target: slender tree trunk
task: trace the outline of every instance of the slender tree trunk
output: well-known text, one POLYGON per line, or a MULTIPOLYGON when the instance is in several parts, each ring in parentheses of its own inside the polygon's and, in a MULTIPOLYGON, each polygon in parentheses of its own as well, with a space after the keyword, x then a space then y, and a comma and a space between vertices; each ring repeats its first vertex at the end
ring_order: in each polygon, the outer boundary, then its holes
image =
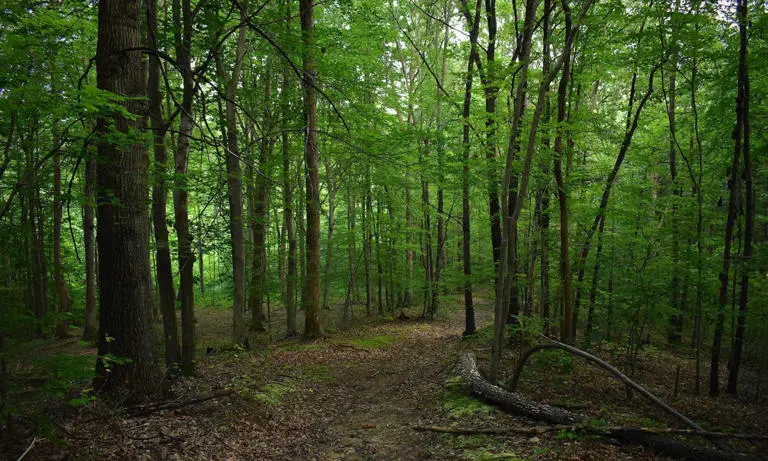
POLYGON ((600 264, 603 246, 603 234, 606 218, 603 216, 600 223, 598 233, 598 244, 596 252, 591 289, 590 294, 587 321, 585 336, 585 343, 584 348, 588 349, 591 345, 593 338, 594 313, 595 309, 596 297, 599 281, 599 276, 600 264))
MULTIPOLYGON (((146 199, 148 195, 148 159, 145 143, 135 138, 130 146, 112 144, 103 135, 98 148, 98 229, 97 236, 98 254, 102 261, 99 265, 99 299, 100 307, 98 356, 96 369, 98 389, 107 390, 128 387, 133 400, 140 400, 155 392, 162 375, 151 325, 152 303, 151 288, 152 284, 149 257, 149 226, 146 199), (131 360, 114 363, 104 362, 108 355, 131 360)), ((97 128, 102 135, 108 134, 111 126, 128 137, 132 131, 142 131, 146 124, 141 112, 146 91, 146 76, 141 52, 122 51, 141 47, 140 0, 101 0, 98 5, 98 33, 96 63, 98 88, 128 97, 123 103, 127 111, 137 115, 133 118, 126 118, 116 113, 109 116, 110 120, 99 119, 97 128)))
POLYGON ((63 263, 61 251, 61 235, 63 203, 61 189, 61 161, 60 154, 58 151, 54 154, 53 163, 54 167, 53 204, 53 255, 56 311, 59 316, 56 323, 56 335, 58 339, 64 339, 68 337, 69 333, 69 320, 63 317, 67 314, 71 313, 72 307, 72 301, 67 284, 64 278, 63 263))
POLYGON ((174 0, 173 6, 176 23, 182 25, 182 29, 176 38, 176 53, 183 79, 183 91, 177 149, 175 153, 175 173, 173 197, 176 229, 178 244, 178 262, 180 278, 179 295, 181 303, 182 333, 181 356, 181 371, 186 375, 194 375, 195 339, 194 294, 194 255, 192 237, 190 233, 188 210, 188 177, 187 177, 191 137, 193 126, 192 114, 195 82, 192 75, 191 58, 192 11, 190 0, 174 0))
POLYGON ((754 196, 750 144, 750 127, 749 112, 750 84, 748 72, 747 52, 748 42, 748 0, 738 0, 737 4, 740 38, 738 96, 737 110, 741 124, 737 129, 737 139, 741 138, 741 145, 744 162, 742 177, 745 188, 745 223, 741 269, 739 308, 735 337, 726 392, 730 394, 737 394, 737 384, 743 348, 746 316, 748 310, 749 292, 749 280, 752 260, 754 253, 753 240, 755 221, 755 194, 754 196))
MULTIPOLYGON (((229 210, 230 232, 232 251, 233 285, 233 341, 239 345, 246 340, 244 313, 246 300, 245 287, 246 272, 245 251, 245 244, 243 208, 242 174, 238 142, 237 111, 235 101, 243 57, 245 52, 246 27, 242 25, 239 30, 236 53, 236 61, 229 76, 225 76, 219 63, 221 78, 226 81, 226 118, 227 144, 228 152, 226 158, 228 198, 229 210)), ((243 3, 243 12, 247 11, 247 5, 243 3)))
POLYGON ((307 170, 306 183, 306 201, 307 221, 306 230, 307 264, 307 294, 305 308, 305 326, 304 337, 309 338, 317 338, 323 336, 323 325, 320 301, 320 211, 319 158, 317 144, 317 121, 315 88, 316 80, 316 69, 314 47, 314 5, 312 0, 299 0, 300 9, 303 51, 303 72, 304 106, 306 125, 305 153, 307 170))
POLYGON ((477 50, 477 42, 479 31, 482 0, 477 0, 473 15, 469 10, 469 6, 466 0, 462 0, 462 5, 470 33, 470 51, 467 60, 467 72, 465 78, 465 90, 462 114, 463 119, 462 142, 463 147, 462 164, 462 255, 464 282, 465 328, 463 335, 473 335, 476 331, 471 276, 471 236, 469 168, 470 156, 470 121, 471 101, 474 67, 475 60, 479 62, 479 56, 477 50))
MULTIPOLYGON (((258 165, 258 170, 251 168, 250 215, 251 227, 253 231, 253 254, 251 280, 247 303, 252 316, 251 329, 258 332, 265 330, 264 322, 266 318, 263 308, 264 299, 267 291, 267 282, 266 273, 268 268, 266 256, 266 241, 269 227, 268 225, 269 195, 265 178, 268 163, 272 153, 273 141, 267 137, 262 137, 260 144, 260 155, 258 165)), ((271 84, 271 77, 267 71, 263 81, 264 92, 265 122, 272 117, 269 109, 272 97, 271 84)))
POLYGON ((328 298, 331 287, 331 283, 333 256, 333 241, 335 225, 335 201, 336 185, 333 180, 330 160, 325 158, 326 180, 328 191, 328 231, 326 255, 326 259, 324 271, 324 281, 322 307, 325 310, 329 310, 328 298))
MULTIPOLYGON (((575 340, 581 289, 585 271, 585 267, 590 248, 591 240, 602 218, 606 211, 612 189, 619 171, 630 145, 638 124, 640 115, 653 91, 653 81, 655 73, 659 67, 654 65, 649 75, 648 88, 638 105, 632 117, 631 113, 634 91, 631 91, 630 104, 627 116, 627 128, 617 157, 612 170, 607 178, 599 207, 591 226, 587 230, 587 234, 579 252, 578 261, 578 281, 576 297, 573 310, 573 319, 571 325, 571 339, 575 340)), ((632 89, 636 78, 636 73, 633 77, 632 89)))
POLYGON ((413 244, 413 221, 412 206, 411 191, 406 178, 405 192, 406 204, 405 209, 406 231, 406 249, 405 253, 406 259, 406 283, 404 299, 404 307, 410 307, 413 302, 413 265, 414 261, 413 244))
POLYGON ((92 159, 86 159, 84 186, 83 225, 84 250, 86 279, 85 322, 82 340, 89 341, 97 340, 98 335, 97 286, 96 281, 96 257, 94 211, 96 204, 95 188, 96 184, 96 162, 92 159))
MULTIPOLYGON (((283 121, 281 140, 282 155, 283 205, 283 216, 286 238, 288 242, 288 247, 286 263, 286 285, 284 302, 287 314, 287 337, 294 337, 297 333, 296 308, 295 302, 296 298, 297 269, 296 258, 296 233, 294 229, 293 208, 293 190, 291 178, 291 157, 289 131, 290 131, 289 102, 288 89, 290 85, 290 70, 287 64, 283 64, 282 75, 282 87, 280 97, 281 110, 283 121)), ((290 2, 286 1, 286 17, 290 18, 290 2)), ((286 29, 290 33, 290 19, 286 23, 286 29)))
POLYGON ((364 276, 366 298, 366 315, 370 316, 372 313, 371 265, 372 253, 371 243, 372 239, 371 232, 371 190, 370 167, 367 166, 365 176, 365 189, 363 203, 363 212, 362 216, 363 224, 362 234, 363 240, 364 276))
POLYGON ((377 309, 380 316, 384 316, 384 304, 382 296, 383 282, 383 270, 381 252, 382 252, 381 235, 381 200, 378 198, 376 208, 376 220, 374 240, 376 247, 377 280, 377 309))
MULTIPOLYGON (((683 324, 683 314, 681 296, 679 257, 680 250, 679 237, 679 199, 682 195, 682 191, 677 182, 677 148, 675 116, 676 108, 676 80, 677 66, 676 51, 672 50, 671 72, 667 94, 667 107, 669 130, 669 163, 672 192, 675 199, 672 208, 672 212, 670 216, 672 233, 672 248, 671 252, 672 264, 672 274, 670 286, 671 304, 671 311, 668 330, 668 343, 675 345, 680 345, 682 336, 683 324)), ((671 46, 677 47, 677 30, 673 19, 671 46)), ((674 14, 679 11, 679 0, 675 4, 674 14)))
MULTIPOLYGON (((550 325, 550 303, 549 262, 549 212, 550 194, 548 181, 536 191, 536 204, 539 210, 536 216, 536 225, 539 230, 540 256, 541 267, 540 272, 539 313, 544 334, 548 336, 550 325)), ((551 36, 550 15, 545 13, 543 23, 543 47, 542 70, 544 75, 549 75, 551 64, 550 50, 551 46, 551 36)), ((545 105, 544 122, 547 126, 551 118, 550 98, 547 93, 545 105)), ((545 177, 550 178, 550 169, 546 160, 540 160, 540 167, 545 177)), ((550 149, 550 132, 546 130, 542 142, 546 148, 550 149)), ((544 0, 544 11, 549 11, 552 7, 552 0, 544 0)), ((571 70, 564 64, 564 72, 571 70)))
MULTIPOLYGON (((166 179, 168 165, 165 135, 167 128, 162 115, 162 97, 159 90, 161 67, 160 57, 152 53, 149 57, 149 67, 147 89, 149 104, 149 115, 153 137, 154 169, 152 195, 152 218, 155 241, 156 276, 163 326, 163 333, 165 352, 165 363, 169 368, 180 362, 180 354, 175 306, 175 294, 166 210, 167 198, 168 193, 166 179)), ((147 11, 149 46, 156 50, 158 45, 157 12, 157 0, 148 0, 147 11)))
POLYGON ((520 65, 517 86, 515 90, 515 100, 512 125, 507 152, 507 158, 502 187, 502 217, 503 231, 501 235, 500 252, 496 285, 496 297, 494 321, 494 338, 492 343, 491 360, 489 375, 489 381, 495 384, 497 379, 499 366, 505 338, 505 324, 508 316, 510 299, 513 288, 512 283, 505 283, 509 279, 514 278, 513 269, 516 257, 509 258, 510 249, 514 250, 515 242, 510 240, 514 235, 509 217, 511 213, 509 211, 512 186, 512 162, 517 157, 518 143, 517 139, 519 132, 525 100, 527 78, 537 2, 536 0, 526 0, 523 37, 521 42, 520 65))
POLYGON ((488 29, 488 44, 486 48, 486 82, 484 86, 485 100, 485 108, 487 116, 486 125, 486 157, 488 161, 488 188, 492 251, 494 266, 497 272, 500 258, 501 244, 501 214, 499 198, 499 188, 497 160, 496 133, 496 105, 499 88, 496 75, 495 50, 497 28, 496 13, 496 0, 485 0, 486 17, 488 29))

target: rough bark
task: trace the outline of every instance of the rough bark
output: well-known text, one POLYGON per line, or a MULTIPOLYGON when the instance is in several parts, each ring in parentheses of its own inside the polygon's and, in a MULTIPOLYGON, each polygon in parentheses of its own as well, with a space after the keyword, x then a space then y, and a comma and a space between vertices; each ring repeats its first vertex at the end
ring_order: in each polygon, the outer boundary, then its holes
POLYGON ((316 81, 316 70, 314 44, 314 5, 312 0, 299 0, 303 50, 303 77, 305 129, 306 189, 306 210, 307 222, 306 226, 307 278, 306 282, 307 290, 305 309, 305 327, 304 336, 309 339, 323 336, 323 327, 320 294, 320 273, 321 269, 320 252, 320 210, 319 159, 317 141, 317 119, 315 85, 316 81))
MULTIPOLYGON (((97 204, 98 223, 97 242, 99 259, 99 300, 100 306, 98 359, 96 368, 98 389, 109 390, 128 387, 134 400, 140 400, 155 392, 162 375, 151 325, 152 305, 149 253, 149 226, 146 199, 148 195, 148 161, 146 145, 139 139, 131 139, 129 146, 117 146, 102 137, 98 145, 98 161, 97 204), (108 362, 108 356, 131 359, 108 362)), ((122 52, 141 46, 140 0, 101 0, 98 5, 98 32, 96 62, 98 88, 128 97, 122 104, 137 117, 130 119, 116 113, 98 120, 97 130, 104 135, 115 129, 127 136, 130 131, 142 131, 145 126, 143 97, 146 93, 146 77, 141 52, 122 52)))
MULTIPOLYGON (((245 47, 246 29, 245 25, 240 25, 236 53, 236 61, 227 80, 225 93, 227 97, 226 106, 227 155, 226 160, 228 200, 229 206, 229 222, 232 251, 233 283, 233 341, 239 344, 245 341, 245 327, 244 314, 246 298, 245 287, 246 269, 245 254, 245 244, 243 208, 243 191, 238 140, 237 113, 235 101, 245 47)), ((241 15, 247 11, 247 7, 244 3, 241 15)))
MULTIPOLYGON (((156 280, 163 323, 163 335, 165 351, 165 363, 169 368, 180 361, 180 353, 175 305, 175 294, 166 210, 167 198, 168 193, 166 179, 168 164, 165 135, 167 127, 162 114, 162 97, 160 93, 161 64, 160 59, 156 54, 150 54, 149 62, 147 89, 149 104, 149 115, 153 137, 154 162, 152 196, 152 221, 155 240, 156 280)), ((157 8, 157 0, 148 0, 147 5, 148 46, 154 49, 158 47, 157 8)))

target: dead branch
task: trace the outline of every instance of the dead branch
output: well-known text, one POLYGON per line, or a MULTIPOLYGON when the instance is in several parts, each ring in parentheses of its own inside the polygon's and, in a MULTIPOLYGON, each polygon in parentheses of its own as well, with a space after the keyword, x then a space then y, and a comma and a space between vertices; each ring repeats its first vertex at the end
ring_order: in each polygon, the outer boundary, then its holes
POLYGON ((160 411, 167 410, 176 409, 214 399, 225 397, 232 395, 235 391, 229 390, 211 393, 203 396, 194 398, 170 402, 161 402, 153 404, 131 407, 126 410, 126 416, 133 417, 141 416, 160 411))
POLYGON ((558 349, 583 358, 597 365, 611 373, 624 383, 654 403, 666 412, 698 432, 706 432, 703 428, 687 417, 661 400, 641 386, 636 383, 616 368, 603 360, 581 349, 552 340, 554 342, 546 344, 540 344, 531 348, 523 354, 522 358, 518 362, 511 380, 507 388, 514 392, 522 370, 528 358, 535 352, 546 349, 558 349))
MULTIPOLYGON (((478 371, 473 353, 466 351, 460 354, 458 366, 460 376, 470 387, 473 394, 505 411, 525 416, 532 419, 570 427, 586 422, 588 418, 583 415, 559 408, 533 401, 515 392, 510 392, 488 382, 478 371)), ((649 448, 658 453, 673 457, 701 461, 740 461, 759 460, 760 458, 744 454, 727 452, 692 445, 684 442, 663 437, 657 434, 632 431, 620 431, 609 435, 615 438, 628 442, 639 444, 649 448)), ((706 431, 696 433, 696 435, 705 436, 706 431)))
POLYGON ((675 435, 744 440, 751 441, 763 441, 768 440, 768 436, 749 434, 705 431, 704 433, 697 431, 686 429, 609 426, 563 425, 549 425, 545 426, 525 426, 498 428, 465 428, 430 426, 416 426, 412 429, 419 431, 434 432, 461 435, 483 434, 494 435, 521 434, 532 435, 563 431, 601 435, 616 436, 625 433, 660 434, 675 435))

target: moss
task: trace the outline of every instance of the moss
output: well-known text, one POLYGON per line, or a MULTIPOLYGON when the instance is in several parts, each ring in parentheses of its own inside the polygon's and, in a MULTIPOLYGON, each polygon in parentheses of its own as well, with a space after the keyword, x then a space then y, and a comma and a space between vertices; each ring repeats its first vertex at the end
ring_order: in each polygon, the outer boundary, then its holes
POLYGON ((479 413, 491 413, 495 411, 495 407, 479 401, 469 396, 468 391, 460 377, 447 379, 443 395, 443 405, 450 417, 458 419, 468 415, 479 413))
POLYGON ((345 341, 344 344, 363 349, 382 349, 388 347, 398 338, 396 337, 379 335, 379 336, 364 337, 352 339, 345 341))

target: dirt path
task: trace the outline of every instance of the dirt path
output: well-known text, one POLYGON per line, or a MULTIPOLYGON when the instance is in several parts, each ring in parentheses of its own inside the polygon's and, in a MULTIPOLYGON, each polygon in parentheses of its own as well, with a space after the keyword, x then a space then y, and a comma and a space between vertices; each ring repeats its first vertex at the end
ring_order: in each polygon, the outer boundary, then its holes
POLYGON ((427 447, 434 441, 432 435, 414 431, 411 426, 430 423, 441 414, 440 398, 447 373, 456 357, 460 333, 453 325, 445 323, 429 325, 408 322, 390 329, 391 333, 402 338, 378 354, 365 357, 359 362, 343 365, 334 370, 335 382, 327 387, 322 394, 328 405, 336 405, 339 411, 330 422, 337 437, 322 454, 322 459, 366 460, 416 459, 428 455, 427 447))

